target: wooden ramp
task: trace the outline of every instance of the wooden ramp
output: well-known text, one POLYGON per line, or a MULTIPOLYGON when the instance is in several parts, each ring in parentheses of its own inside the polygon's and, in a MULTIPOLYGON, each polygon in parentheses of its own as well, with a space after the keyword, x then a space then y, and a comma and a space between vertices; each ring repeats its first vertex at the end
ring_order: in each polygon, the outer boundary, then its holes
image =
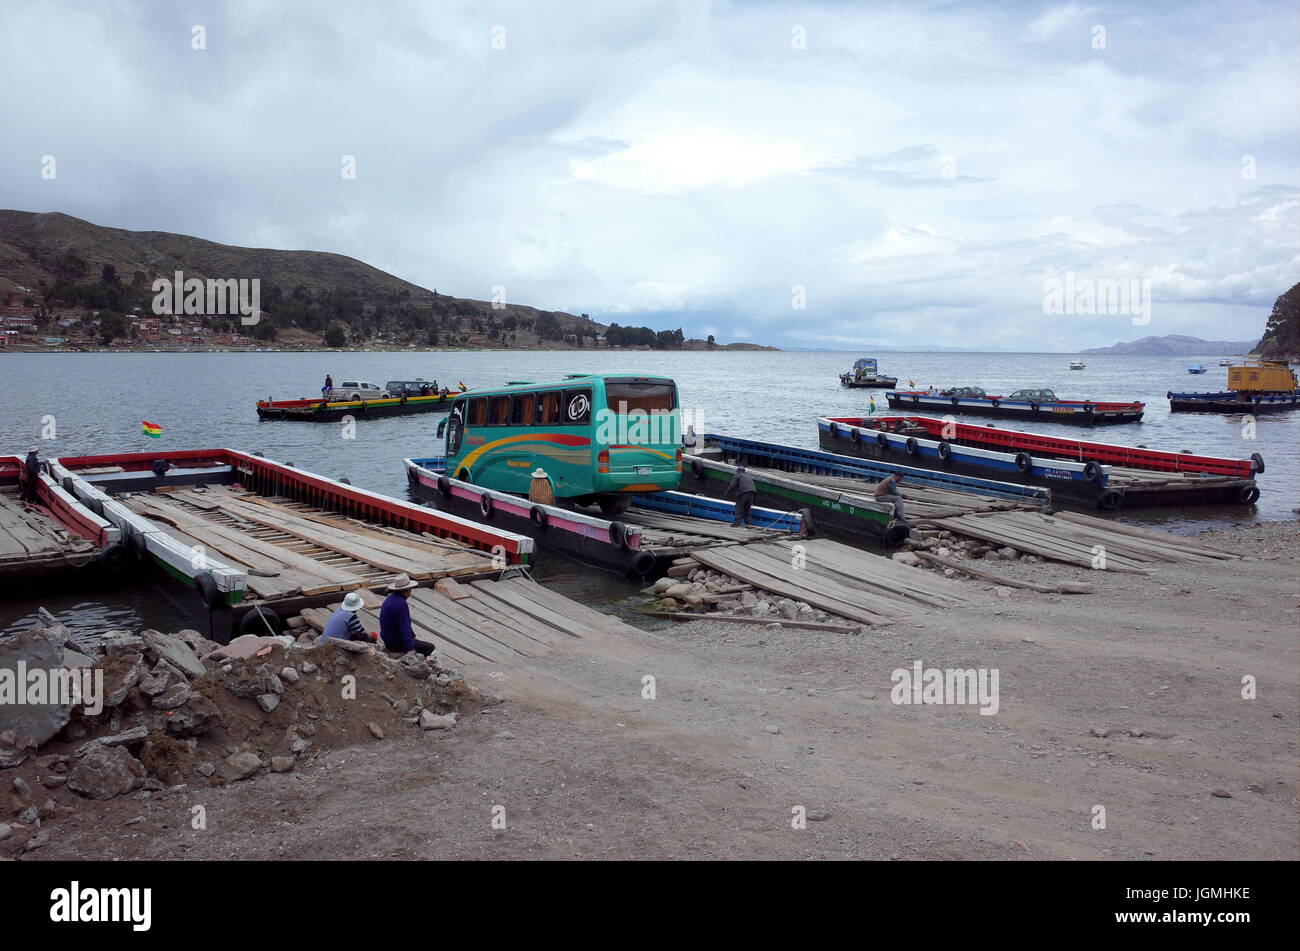
MULTIPOLYGON (((909 523, 924 519, 984 512, 1021 510, 1032 511, 1040 507, 1037 503, 997 498, 942 488, 916 485, 905 481, 902 487, 905 495, 906 516, 909 523)), ((751 471, 791 479, 836 491, 852 500, 863 502, 875 501, 872 492, 876 480, 809 473, 789 473, 781 470, 750 467, 751 471)))
POLYGON ((709 547, 743 544, 790 536, 788 531, 745 526, 732 526, 729 522, 680 516, 634 506, 618 517, 623 521, 641 528, 641 549, 657 556, 689 555, 693 550, 709 547))
POLYGON ((0 489, 0 571, 18 571, 40 566, 58 564, 69 558, 77 560, 92 556, 98 549, 90 542, 70 532, 39 508, 28 507, 21 499, 17 489, 0 489))
POLYGON ((178 488, 161 492, 122 495, 120 500, 138 514, 152 519, 183 543, 248 569, 248 588, 257 598, 273 600, 300 595, 318 595, 376 585, 403 573, 419 581, 491 570, 490 556, 450 541, 358 520, 289 499, 264 497, 232 486, 213 485, 202 488, 178 488))
POLYGON ((1238 555, 1211 547, 1191 538, 1075 513, 1058 513, 1050 516, 1042 513, 1018 511, 969 514, 957 517, 931 519, 932 525, 963 535, 1063 562, 1090 568, 1104 549, 1106 570, 1145 573, 1152 564, 1237 560, 1238 555))
MULTIPOLYGON (((528 659, 540 657, 584 639, 595 639, 611 634, 637 635, 637 630, 618 619, 574 602, 525 577, 502 580, 477 580, 466 584, 450 579, 414 591, 408 600, 415 637, 435 644, 446 660, 463 667, 482 665, 511 668, 525 666, 528 659)), ((359 593, 366 605, 357 613, 367 631, 379 632, 378 612, 384 596, 363 590, 359 593)), ((311 628, 320 633, 337 604, 324 608, 305 609, 301 614, 311 628)))
POLYGON ((922 611, 947 608, 983 599, 967 586, 831 540, 813 539, 801 541, 780 541, 692 552, 691 557, 701 564, 774 595, 796 599, 833 615, 866 624, 874 624, 922 611))

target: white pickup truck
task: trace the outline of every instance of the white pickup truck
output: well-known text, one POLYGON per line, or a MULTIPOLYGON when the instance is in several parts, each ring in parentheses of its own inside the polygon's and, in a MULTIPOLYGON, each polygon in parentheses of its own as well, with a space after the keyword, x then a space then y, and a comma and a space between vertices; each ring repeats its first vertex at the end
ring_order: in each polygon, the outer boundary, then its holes
POLYGON ((330 389, 327 397, 328 401, 346 401, 369 400, 388 398, 390 394, 373 382, 357 381, 345 381, 330 389))

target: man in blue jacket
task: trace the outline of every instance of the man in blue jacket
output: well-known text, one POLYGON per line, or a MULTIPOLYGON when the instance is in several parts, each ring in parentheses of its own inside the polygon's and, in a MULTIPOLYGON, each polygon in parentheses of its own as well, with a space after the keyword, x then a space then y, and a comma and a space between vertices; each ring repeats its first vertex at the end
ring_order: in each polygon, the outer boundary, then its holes
POLYGON ((380 637, 389 651, 403 653, 414 651, 426 656, 434 652, 435 648, 433 644, 416 639, 413 632, 407 600, 417 585, 408 575, 401 574, 386 588, 388 595, 382 605, 379 613, 380 627, 380 637))

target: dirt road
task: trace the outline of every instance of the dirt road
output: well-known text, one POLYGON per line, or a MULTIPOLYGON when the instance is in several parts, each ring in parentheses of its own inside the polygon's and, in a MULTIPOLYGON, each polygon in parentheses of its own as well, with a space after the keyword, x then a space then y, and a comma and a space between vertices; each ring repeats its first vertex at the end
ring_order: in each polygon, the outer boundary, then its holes
MULTIPOLYGON (((995 594, 986 583, 968 582, 981 601, 965 610, 921 615, 860 636, 700 622, 649 632, 582 640, 523 669, 467 669, 471 682, 506 699, 448 732, 401 735, 331 752, 290 772, 214 789, 198 787, 95 804, 58 823, 51 842, 27 858, 449 858, 1300 859, 1297 728, 1300 706, 1296 523, 1260 525, 1205 537, 1254 556, 1225 568, 1172 566, 1147 576, 1090 571, 1091 595, 995 594), (986 716, 974 705, 899 705, 891 702, 891 672, 920 661, 925 668, 997 669, 998 713, 986 716), (195 805, 204 807, 206 830, 190 828, 195 805), (1242 699, 1246 676, 1257 678, 1256 699, 1242 699)), ((1082 578, 1081 571, 1057 564, 998 564, 998 571, 1038 580, 1082 578)))

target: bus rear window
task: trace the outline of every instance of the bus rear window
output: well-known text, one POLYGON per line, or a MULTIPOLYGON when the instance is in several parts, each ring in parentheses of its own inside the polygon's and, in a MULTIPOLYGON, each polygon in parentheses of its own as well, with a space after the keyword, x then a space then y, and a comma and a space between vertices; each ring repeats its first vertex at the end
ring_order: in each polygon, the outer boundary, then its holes
POLYGON ((675 407, 675 387, 672 383, 652 382, 607 382, 606 387, 606 405, 616 414, 624 415, 636 409, 647 413, 672 411, 675 407))
POLYGON ((469 426, 480 426, 485 425, 487 413, 487 400, 481 398, 469 400, 469 426))

